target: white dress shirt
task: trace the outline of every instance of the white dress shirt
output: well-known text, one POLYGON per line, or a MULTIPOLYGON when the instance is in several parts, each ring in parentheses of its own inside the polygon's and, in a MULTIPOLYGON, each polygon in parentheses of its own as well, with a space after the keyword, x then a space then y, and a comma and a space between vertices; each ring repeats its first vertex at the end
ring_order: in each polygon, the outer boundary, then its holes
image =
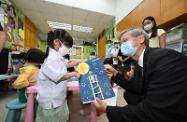
POLYGON ((143 60, 145 49, 144 49, 140 55, 138 62, 138 65, 142 67, 143 69, 143 60))

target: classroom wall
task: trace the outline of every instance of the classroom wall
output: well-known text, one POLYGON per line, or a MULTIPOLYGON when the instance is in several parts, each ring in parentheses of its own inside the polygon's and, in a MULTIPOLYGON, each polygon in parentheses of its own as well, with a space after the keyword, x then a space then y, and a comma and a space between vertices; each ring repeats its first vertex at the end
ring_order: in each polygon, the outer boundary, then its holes
POLYGON ((96 46, 83 46, 83 59, 89 59, 90 55, 90 52, 96 52, 96 56, 97 54, 96 46))
POLYGON ((20 44, 21 48, 19 48, 22 52, 24 49, 23 50, 25 35, 25 24, 24 19, 25 17, 22 11, 12 2, 11 1, 12 5, 10 6, 8 6, 4 4, 0 6, 5 10, 9 12, 7 13, 10 13, 10 10, 13 10, 12 14, 10 14, 5 13, 4 18, 4 31, 6 35, 6 40, 7 38, 6 42, 5 47, 7 49, 11 49, 12 51, 12 44, 20 44))

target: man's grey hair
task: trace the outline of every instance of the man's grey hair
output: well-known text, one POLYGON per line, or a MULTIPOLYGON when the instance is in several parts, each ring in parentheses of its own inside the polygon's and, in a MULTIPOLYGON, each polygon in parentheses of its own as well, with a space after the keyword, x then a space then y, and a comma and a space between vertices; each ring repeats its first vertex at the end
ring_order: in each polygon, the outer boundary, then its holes
POLYGON ((130 28, 129 28, 121 32, 119 39, 120 40, 123 34, 129 32, 130 32, 131 36, 133 37, 137 37, 143 34, 145 38, 144 42, 147 47, 148 47, 149 43, 149 38, 147 32, 140 28, 132 27, 130 28))

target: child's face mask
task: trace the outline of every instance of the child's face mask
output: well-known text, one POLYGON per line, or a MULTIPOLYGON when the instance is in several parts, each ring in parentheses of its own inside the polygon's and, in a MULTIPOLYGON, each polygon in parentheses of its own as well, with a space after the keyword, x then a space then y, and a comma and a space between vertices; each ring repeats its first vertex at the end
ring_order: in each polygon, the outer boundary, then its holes
POLYGON ((20 61, 17 59, 16 59, 12 60, 13 65, 14 64, 16 64, 20 61))
POLYGON ((60 45, 58 52, 61 56, 63 56, 69 53, 69 49, 62 43, 60 42, 62 41, 59 41, 59 45, 60 45))
POLYGON ((69 49, 65 46, 63 45, 59 48, 58 53, 62 56, 63 56, 69 53, 69 49))

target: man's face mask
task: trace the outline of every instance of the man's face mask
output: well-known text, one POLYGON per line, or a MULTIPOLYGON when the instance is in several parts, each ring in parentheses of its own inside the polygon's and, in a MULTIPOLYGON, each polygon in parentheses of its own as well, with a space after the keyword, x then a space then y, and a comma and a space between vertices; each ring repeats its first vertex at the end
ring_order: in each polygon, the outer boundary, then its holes
POLYGON ((132 57, 136 52, 138 48, 138 46, 136 47, 133 46, 132 41, 133 40, 128 40, 130 41, 123 42, 121 46, 121 51, 123 55, 132 57))

